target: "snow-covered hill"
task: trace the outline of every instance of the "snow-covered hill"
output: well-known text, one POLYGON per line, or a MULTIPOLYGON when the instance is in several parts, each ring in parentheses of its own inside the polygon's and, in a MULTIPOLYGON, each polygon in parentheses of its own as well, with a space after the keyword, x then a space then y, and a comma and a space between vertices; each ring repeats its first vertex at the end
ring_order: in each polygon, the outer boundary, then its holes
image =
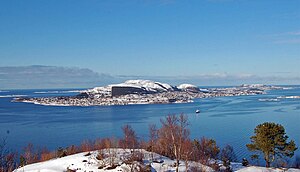
POLYGON ((107 86, 101 87, 97 87, 84 91, 90 95, 100 94, 105 95, 110 95, 112 91, 112 87, 136 88, 147 93, 156 93, 172 91, 178 90, 177 87, 173 86, 169 85, 171 84, 164 83, 148 80, 128 80, 123 83, 116 84, 112 84, 107 86))
MULTIPOLYGON (((105 149, 102 153, 105 158, 100 160, 97 158, 99 151, 88 152, 80 153, 60 158, 38 163, 27 165, 16 170, 13 172, 63 172, 68 170, 68 172, 99 172, 103 171, 120 172, 140 171, 142 167, 143 168, 149 168, 153 171, 163 172, 164 171, 175 171, 174 165, 175 161, 168 158, 155 153, 148 152, 142 149, 140 150, 136 150, 136 154, 140 153, 144 156, 142 162, 136 162, 128 161, 128 157, 130 157, 132 151, 128 149, 105 149), (113 169, 110 164, 117 164, 113 169), (153 156, 153 161, 151 160, 153 156)), ((207 171, 213 171, 211 168, 194 162, 189 165, 194 166, 201 167, 207 171)), ((180 162, 179 171, 185 171, 185 166, 184 162, 180 162)))
MULTIPOLYGON (((120 172, 140 171, 141 168, 159 172, 170 171, 175 171, 176 167, 174 165, 175 161, 161 155, 143 150, 135 150, 135 153, 142 155, 142 162, 130 161, 129 158, 132 154, 132 150, 116 149, 105 149, 100 152, 98 151, 80 153, 60 158, 38 163, 27 165, 23 167, 18 168, 13 172, 62 172, 66 171, 71 172, 99 172, 103 171, 120 172), (115 164, 115 167, 111 168, 110 164, 115 164), (99 153, 101 153, 101 158, 98 157, 99 153)), ((244 167, 239 163, 232 163, 232 167, 233 171, 246 172, 253 172, 257 171, 262 172, 281 172, 285 171, 294 172, 300 172, 300 169, 288 169, 268 168, 251 166, 249 167, 244 167)), ((188 162, 188 167, 189 169, 193 168, 202 169, 202 171, 206 171, 210 172, 214 170, 207 166, 202 165, 196 162, 188 162)), ((186 166, 185 162, 181 161, 179 167, 179 171, 186 171, 186 166)))
POLYGON ((177 87, 177 88, 183 91, 191 92, 195 92, 196 93, 200 91, 200 90, 197 86, 190 84, 182 84, 177 87))
POLYGON ((157 82, 149 80, 127 80, 129 81, 125 81, 125 84, 142 88, 144 88, 148 91, 161 92, 169 91, 173 91, 174 89, 174 87, 168 84, 164 83, 157 82))
POLYGON ((183 90, 191 88, 199 88, 197 86, 190 84, 182 84, 177 87, 177 88, 183 90))

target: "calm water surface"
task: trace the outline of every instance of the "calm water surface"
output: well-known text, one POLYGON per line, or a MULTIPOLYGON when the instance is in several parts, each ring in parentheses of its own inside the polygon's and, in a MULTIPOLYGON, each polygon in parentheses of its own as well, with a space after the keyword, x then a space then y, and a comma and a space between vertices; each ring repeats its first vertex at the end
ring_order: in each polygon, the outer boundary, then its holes
MULTIPOLYGON (((190 123, 191 137, 196 138, 207 137, 215 139, 220 146, 228 144, 232 145, 239 159, 250 156, 245 145, 250 142, 249 138, 253 133, 255 126, 266 121, 279 123, 284 126, 288 135, 295 140, 297 145, 300 146, 300 99, 281 99, 277 102, 262 102, 257 99, 275 98, 279 96, 300 96, 300 87, 297 85, 295 89, 285 90, 276 90, 270 91, 265 95, 214 98, 198 99, 193 103, 179 104, 143 105, 84 107, 66 107, 46 106, 23 103, 14 103, 10 102, 13 98, 4 96, 11 95, 44 96, 75 95, 76 93, 63 92, 54 90, 10 90, 7 92, 0 92, 0 138, 7 137, 8 142, 11 149, 19 150, 29 142, 41 146, 46 146, 50 149, 56 149, 57 147, 78 144, 83 140, 114 136, 117 137, 122 137, 121 126, 125 124, 130 124, 137 132, 139 137, 147 139, 149 124, 155 124, 160 125, 160 119, 169 114, 178 114, 183 113, 188 115, 190 123), (195 109, 201 109, 200 115, 195 113, 195 109)), ((300 155, 299 149, 296 154, 300 155)))

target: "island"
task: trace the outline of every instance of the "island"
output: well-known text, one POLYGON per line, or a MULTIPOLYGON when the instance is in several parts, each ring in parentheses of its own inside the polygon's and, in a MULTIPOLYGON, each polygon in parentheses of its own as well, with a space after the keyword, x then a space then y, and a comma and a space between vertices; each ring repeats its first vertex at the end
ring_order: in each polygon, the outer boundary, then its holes
POLYGON ((155 104, 178 103, 184 103, 193 102, 193 99, 198 98, 204 98, 226 96, 234 96, 251 95, 266 94, 266 90, 282 89, 282 87, 264 85, 262 84, 244 84, 240 86, 221 88, 200 88, 191 84, 182 84, 178 86, 173 86, 169 84, 147 80, 128 80, 123 83, 110 85, 101 87, 97 87, 85 90, 74 96, 41 97, 17 97, 12 100, 14 102, 23 102, 43 105, 62 106, 103 106, 118 105, 141 104, 155 104))

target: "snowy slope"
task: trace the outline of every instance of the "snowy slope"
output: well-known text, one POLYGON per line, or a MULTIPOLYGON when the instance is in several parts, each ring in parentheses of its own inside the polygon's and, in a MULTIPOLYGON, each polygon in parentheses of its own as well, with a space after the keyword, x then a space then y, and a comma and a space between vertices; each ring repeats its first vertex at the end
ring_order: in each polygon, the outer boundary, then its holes
POLYGON ((239 172, 299 172, 300 170, 300 169, 285 169, 275 168, 271 168, 259 167, 254 166, 250 167, 246 167, 236 171, 239 172))
MULTIPOLYGON (((89 156, 86 156, 88 152, 72 155, 61 158, 51 160, 43 162, 27 165, 16 170, 13 172, 24 172, 22 171, 31 172, 60 172, 67 171, 67 169, 76 171, 77 172, 95 172, 108 171, 106 168, 109 167, 109 161, 111 160, 109 156, 101 161, 96 159, 98 151, 92 151, 89 156), (97 168, 101 166, 105 166, 102 170, 97 168)), ((151 163, 152 169, 159 172, 168 171, 174 171, 175 169, 174 165, 175 161, 163 156, 159 155, 155 153, 151 153, 144 150, 138 150, 145 155, 144 156, 143 163, 147 165, 151 163), (152 154, 156 162, 151 162, 152 154)), ((125 159, 126 155, 130 154, 130 150, 118 149, 107 149, 103 151, 107 156, 109 153, 116 155, 114 161, 118 166, 114 169, 108 170, 114 172, 130 172, 132 167, 130 164, 126 164, 121 161, 125 159)), ((204 166, 198 163, 191 163, 191 165, 197 166, 201 166, 209 172, 213 171, 210 167, 204 166)), ((184 162, 180 162, 179 171, 185 171, 185 167, 184 162)))
POLYGON ((199 88, 197 86, 190 84, 182 84, 177 87, 178 88, 180 89, 183 90, 190 88, 199 88))
POLYGON ((160 92, 171 91, 173 90, 172 86, 168 84, 164 83, 156 82, 149 80, 129 80, 125 81, 125 84, 135 87, 145 88, 148 91, 160 92))
POLYGON ((113 84, 103 87, 97 87, 90 89, 86 90, 87 93, 94 94, 109 94, 114 86, 123 87, 130 87, 139 88, 149 92, 161 92, 174 91, 174 89, 171 85, 164 83, 157 82, 149 80, 128 80, 123 83, 117 84, 113 84))
MULTIPOLYGON (((72 170, 78 172, 96 172, 107 171, 109 170, 105 169, 109 167, 109 162, 112 161, 119 165, 115 168, 110 170, 109 171, 114 172, 129 172, 133 166, 130 164, 125 164, 124 161, 131 151, 122 149, 106 149, 102 152, 105 158, 101 160, 99 160, 96 158, 99 152, 97 151, 90 152, 90 154, 87 152, 81 153, 47 161, 28 165, 15 170, 14 172, 60 172, 67 171, 67 169, 72 170), (102 169, 98 169, 99 167, 103 167, 102 169)), ((155 153, 148 152, 144 150, 136 150, 144 155, 143 162, 146 166, 147 165, 151 164, 152 171, 162 172, 167 171, 175 171, 174 165, 175 161, 168 158, 155 153), (152 161, 152 154, 154 159, 157 161, 152 161)), ((264 172, 278 172, 285 171, 282 169, 269 168, 250 166, 252 167, 244 167, 239 163, 232 163, 232 167, 234 171, 243 172, 251 172, 255 171, 264 172)), ((199 163, 193 162, 189 162, 189 168, 194 167, 201 167, 205 171, 209 172, 213 171, 210 167, 204 166, 199 163)), ((179 171, 185 171, 185 164, 182 160, 179 167, 179 171)), ((290 172, 300 172, 300 169, 284 169, 290 172)))

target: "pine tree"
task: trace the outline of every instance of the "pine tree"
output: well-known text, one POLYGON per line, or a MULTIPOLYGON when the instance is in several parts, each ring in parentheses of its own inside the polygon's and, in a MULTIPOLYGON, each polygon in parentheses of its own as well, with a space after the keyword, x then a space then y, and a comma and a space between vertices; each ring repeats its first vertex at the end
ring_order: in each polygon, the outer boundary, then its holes
POLYGON ((295 150, 297 150, 297 148, 294 141, 287 142, 288 136, 286 135, 284 127, 282 125, 274 123, 264 122, 266 123, 261 124, 256 127, 254 131, 255 135, 250 138, 252 143, 246 145, 248 149, 248 150, 262 153, 266 162, 266 167, 270 167, 270 163, 272 163, 275 159, 276 158, 289 157, 291 158, 294 154, 295 150))

